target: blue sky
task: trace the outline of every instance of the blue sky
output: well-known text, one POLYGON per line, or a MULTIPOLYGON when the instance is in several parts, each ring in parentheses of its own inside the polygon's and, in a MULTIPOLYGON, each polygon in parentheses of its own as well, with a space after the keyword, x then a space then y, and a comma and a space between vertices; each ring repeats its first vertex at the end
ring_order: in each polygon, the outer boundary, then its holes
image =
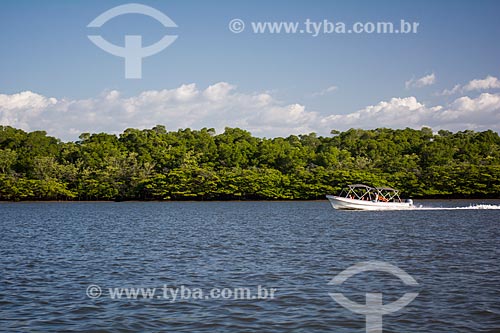
POLYGON ((119 132, 127 127, 147 127, 161 122, 172 130, 188 126, 193 128, 235 126, 246 128, 256 135, 273 136, 313 131, 326 135, 331 128, 429 126, 455 130, 497 128, 494 122, 499 123, 500 31, 500 2, 492 1, 136 1, 157 9, 169 16, 179 27, 167 29, 150 17, 130 14, 114 18, 100 28, 88 28, 87 24, 102 12, 128 1, 48 1, 3 0, 0 7, 0 123, 30 130, 43 129, 64 139, 74 139, 80 131, 98 131, 119 132), (419 22, 418 34, 324 34, 314 37, 308 34, 256 34, 251 32, 250 22, 303 22, 307 19, 319 22, 326 20, 346 23, 388 21, 398 24, 401 19, 419 22), (153 44, 166 34, 178 35, 178 39, 164 51, 143 60, 142 79, 124 79, 124 59, 109 54, 95 46, 86 36, 92 33, 101 35, 112 43, 123 46, 124 35, 142 35, 144 45, 153 44), (228 23, 236 17, 246 22, 246 30, 236 35, 228 29, 228 23), (391 122, 397 114, 400 119, 391 122))

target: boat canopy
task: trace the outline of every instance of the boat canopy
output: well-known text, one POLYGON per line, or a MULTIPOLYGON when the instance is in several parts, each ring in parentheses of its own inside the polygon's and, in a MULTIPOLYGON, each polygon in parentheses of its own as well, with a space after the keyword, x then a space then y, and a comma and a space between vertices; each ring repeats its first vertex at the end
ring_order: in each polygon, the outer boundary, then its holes
POLYGON ((362 184, 351 184, 353 185, 348 185, 349 188, 364 188, 373 189, 372 187, 362 184))
POLYGON ((339 196, 348 198, 352 199, 367 200, 378 202, 401 202, 399 195, 399 191, 393 188, 387 187, 373 187, 363 184, 352 184, 348 185, 346 189, 343 189, 339 196))
POLYGON ((393 188, 387 187, 377 187, 376 189, 380 191, 388 191, 399 192, 399 191, 393 188))

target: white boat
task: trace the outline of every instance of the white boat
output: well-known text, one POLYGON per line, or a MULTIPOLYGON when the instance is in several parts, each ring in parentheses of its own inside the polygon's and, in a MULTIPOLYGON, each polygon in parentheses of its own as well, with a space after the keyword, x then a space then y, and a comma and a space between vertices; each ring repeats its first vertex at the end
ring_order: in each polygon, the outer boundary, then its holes
POLYGON ((399 196, 399 191, 395 189, 387 187, 372 187, 362 184, 354 184, 352 185, 348 185, 338 196, 330 195, 326 196, 333 208, 343 210, 399 210, 410 209, 414 207, 413 202, 411 199, 402 200, 399 196))

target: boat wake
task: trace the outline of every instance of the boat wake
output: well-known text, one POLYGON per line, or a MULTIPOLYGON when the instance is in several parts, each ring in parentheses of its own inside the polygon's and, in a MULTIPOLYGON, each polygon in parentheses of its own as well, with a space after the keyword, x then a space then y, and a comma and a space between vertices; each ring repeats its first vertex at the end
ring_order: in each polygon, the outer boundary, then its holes
POLYGON ((500 205, 486 204, 476 204, 472 205, 472 204, 469 206, 447 207, 431 207, 420 205, 421 206, 411 208, 411 209, 416 210, 500 210, 500 205))

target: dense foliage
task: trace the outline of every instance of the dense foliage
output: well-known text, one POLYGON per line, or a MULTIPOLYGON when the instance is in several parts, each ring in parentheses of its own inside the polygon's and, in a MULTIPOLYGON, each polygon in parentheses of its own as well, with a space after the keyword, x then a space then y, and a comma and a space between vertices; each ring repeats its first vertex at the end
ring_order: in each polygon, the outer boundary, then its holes
POLYGON ((500 136, 494 131, 475 132, 470 130, 454 133, 443 130, 434 135, 430 128, 397 130, 387 129, 366 130, 352 129, 344 132, 332 131, 331 137, 319 137, 313 134, 265 139, 254 137, 247 131, 236 128, 226 128, 225 132, 217 135, 213 129, 166 131, 162 125, 146 130, 128 129, 118 136, 109 134, 82 134, 78 142, 64 142, 46 135, 44 131, 27 132, 7 126, 0 126, 0 200, 120 200, 245 199, 323 199, 325 194, 338 192, 342 186, 351 183, 364 183, 376 186, 391 186, 401 189, 405 197, 500 197, 500 136))

